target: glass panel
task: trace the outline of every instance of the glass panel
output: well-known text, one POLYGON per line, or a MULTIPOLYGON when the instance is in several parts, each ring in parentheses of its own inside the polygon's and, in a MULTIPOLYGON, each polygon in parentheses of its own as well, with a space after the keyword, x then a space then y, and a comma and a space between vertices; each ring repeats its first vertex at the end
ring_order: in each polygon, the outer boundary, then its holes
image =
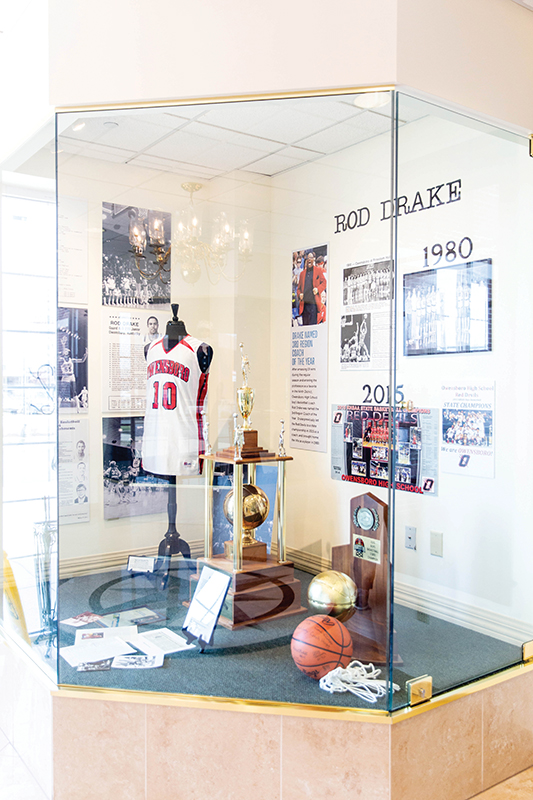
POLYGON ((16 172, 2 172, 2 351, 3 373, 2 418, 3 446, 3 515, 2 536, 3 566, 1 619, 5 630, 17 638, 55 680, 57 661, 57 490, 56 337, 55 333, 56 273, 55 202, 53 172, 53 140, 45 148, 44 158, 22 163, 16 172))
MULTIPOLYGON (((396 414, 395 567, 394 602, 395 653, 394 680, 403 687, 408 679, 431 674, 435 694, 520 662, 522 643, 532 638, 529 568, 531 546, 522 525, 531 515, 530 493, 521 488, 528 465, 522 400, 528 396, 530 257, 532 242, 531 228, 533 161, 528 157, 527 140, 400 94, 397 118, 406 123, 398 128, 397 272, 396 383, 408 405, 396 414)), ((393 707, 403 704, 406 695, 394 694, 393 707)))
POLYGON ((170 107, 141 111, 71 113, 58 115, 59 280, 58 355, 60 409, 61 647, 84 646, 85 650, 63 650, 59 666, 61 683, 142 689, 299 703, 386 708, 387 700, 320 690, 316 663, 348 664, 352 657, 378 666, 387 682, 389 560, 387 514, 391 221, 382 214, 390 197, 391 109, 389 93, 170 107), (338 614, 353 605, 349 581, 315 587, 315 606, 309 605, 306 592, 315 574, 332 569, 355 576, 359 591, 358 609, 343 629, 330 617, 318 627, 305 620, 331 608, 323 593, 334 595, 338 614), (142 652, 153 655, 164 628, 182 637, 186 614, 193 645, 188 651, 169 641, 163 669, 140 669, 142 652), (214 637, 201 653, 198 636, 210 641, 209 613, 230 583, 214 637), (247 517, 232 525, 233 490, 247 517), (176 323, 169 328, 171 298, 191 338, 176 323), (209 441, 203 475, 198 475, 198 452, 209 441), (291 656, 291 639, 296 658, 313 676, 300 672, 291 656), (135 659, 112 662, 118 651, 135 659), (208 400, 203 399, 209 365, 208 400), (125 633, 127 622, 138 628, 125 633))

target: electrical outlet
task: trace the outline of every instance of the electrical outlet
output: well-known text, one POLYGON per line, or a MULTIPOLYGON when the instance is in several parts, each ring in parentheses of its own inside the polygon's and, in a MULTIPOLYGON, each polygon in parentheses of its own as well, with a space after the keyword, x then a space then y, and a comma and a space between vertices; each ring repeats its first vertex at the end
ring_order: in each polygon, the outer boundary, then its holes
POLYGON ((431 555, 437 556, 443 558, 443 533, 431 531, 430 534, 430 549, 431 555))
POLYGON ((405 526, 405 547, 409 549, 416 550, 416 527, 410 526, 405 526))

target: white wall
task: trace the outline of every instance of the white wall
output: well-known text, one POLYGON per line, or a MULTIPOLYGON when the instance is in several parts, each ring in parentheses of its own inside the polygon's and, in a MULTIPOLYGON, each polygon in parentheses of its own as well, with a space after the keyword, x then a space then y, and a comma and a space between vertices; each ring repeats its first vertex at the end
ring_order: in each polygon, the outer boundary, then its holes
POLYGON ((151 0, 149 6, 139 0, 51 0, 51 100, 56 105, 121 102, 148 99, 181 98, 347 86, 359 84, 388 82, 394 79, 396 51, 395 36, 396 0, 337 0, 332 5, 316 0, 286 2, 281 0, 264 3, 259 0, 233 0, 229 3, 206 0, 196 3, 179 0, 151 0))
POLYGON ((48 65, 49 61, 48 40, 48 0, 25 0, 17 3, 2 2, 0 9, 0 71, 2 78, 0 85, 0 106, 2 110, 2 124, 0 128, 0 163, 22 145, 52 117, 53 110, 49 103, 48 65))
POLYGON ((182 0, 153 0, 148 7, 140 0, 50 0, 50 99, 55 106, 223 96, 392 83, 404 85, 533 131, 533 12, 508 0, 400 0, 338 0, 327 4, 317 0, 262 3, 257 0, 247 1, 187 3, 182 0))
POLYGON ((533 130, 533 11, 507 0, 398 0, 397 54, 397 82, 495 118, 533 130))

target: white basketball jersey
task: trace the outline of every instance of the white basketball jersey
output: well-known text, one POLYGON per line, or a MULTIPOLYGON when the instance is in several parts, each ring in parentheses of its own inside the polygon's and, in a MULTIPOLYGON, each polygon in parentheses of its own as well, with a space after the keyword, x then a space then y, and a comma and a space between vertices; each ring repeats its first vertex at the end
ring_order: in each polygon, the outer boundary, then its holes
POLYGON ((199 455, 204 452, 203 418, 201 412, 203 408, 207 392, 208 375, 201 372, 196 354, 203 342, 190 336, 187 336, 167 352, 164 347, 164 338, 159 339, 150 345, 147 355, 147 389, 142 452, 143 468, 156 474, 190 476, 200 474, 199 455))

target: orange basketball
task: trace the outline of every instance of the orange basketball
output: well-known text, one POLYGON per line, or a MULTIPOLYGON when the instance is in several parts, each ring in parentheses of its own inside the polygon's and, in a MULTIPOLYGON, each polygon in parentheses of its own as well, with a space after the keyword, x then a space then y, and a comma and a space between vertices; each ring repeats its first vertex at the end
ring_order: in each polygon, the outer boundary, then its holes
POLYGON ((335 618, 325 615, 316 615, 307 618, 300 623, 295 630, 291 642, 291 654, 296 665, 304 674, 316 680, 338 667, 347 667, 351 660, 353 647, 352 640, 349 632, 345 626, 335 618))

